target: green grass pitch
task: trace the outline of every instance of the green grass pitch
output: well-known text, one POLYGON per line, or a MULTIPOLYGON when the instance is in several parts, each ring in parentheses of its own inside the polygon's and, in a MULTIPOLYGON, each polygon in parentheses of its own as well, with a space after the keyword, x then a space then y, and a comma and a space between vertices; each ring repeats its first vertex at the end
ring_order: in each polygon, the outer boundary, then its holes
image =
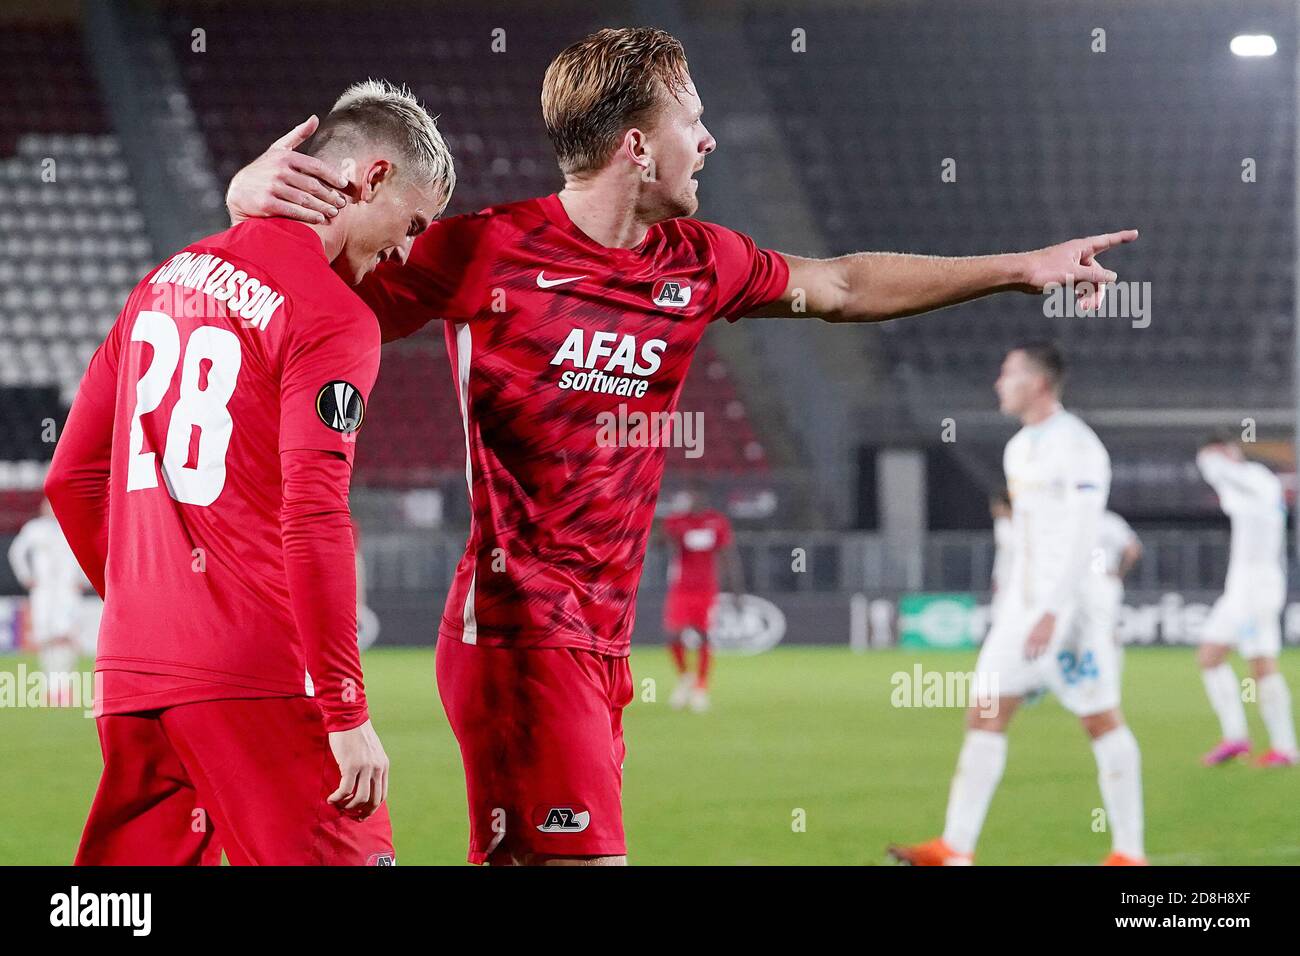
MULTIPOLYGON (((654 680, 655 703, 638 698, 626 712, 627 754, 624 801, 631 862, 638 864, 881 864, 886 842, 926 839, 941 829, 949 779, 962 735, 960 710, 896 708, 890 705, 891 675, 920 661, 927 670, 967 670, 975 661, 972 653, 890 651, 855 655, 844 649, 779 649, 756 658, 718 657, 713 680, 714 709, 703 715, 669 710, 672 670, 662 650, 638 650, 632 662, 640 693, 654 680), (797 810, 806 824, 796 832, 797 810)), ((1190 649, 1129 649, 1125 666, 1125 710, 1143 750, 1148 850, 1153 864, 1300 864, 1294 808, 1300 770, 1265 771, 1241 764, 1205 770, 1196 759, 1218 736, 1190 649)), ((1099 799, 1091 750, 1076 720, 1048 698, 1021 711, 1011 729, 1008 769, 991 809, 976 860, 982 864, 1090 864, 1104 858, 1109 836, 1092 830, 1099 799)), ((364 661, 374 720, 394 766, 390 802, 400 864, 463 863, 467 831, 460 759, 434 690, 432 649, 368 652, 364 661)), ((93 722, 75 710, 3 708, 0 719, 0 864, 61 864, 71 861, 97 778, 100 760, 93 722)), ((1300 699, 1300 651, 1283 655, 1283 667, 1300 699)), ((1256 746, 1265 742, 1255 705, 1247 704, 1256 746)), ((13 671, 20 658, 6 658, 0 667, 13 671)))

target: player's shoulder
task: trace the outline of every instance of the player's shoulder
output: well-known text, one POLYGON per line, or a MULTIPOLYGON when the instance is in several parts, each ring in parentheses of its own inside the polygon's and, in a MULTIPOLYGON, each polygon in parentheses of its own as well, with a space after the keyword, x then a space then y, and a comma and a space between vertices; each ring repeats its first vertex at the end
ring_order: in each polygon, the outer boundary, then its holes
POLYGON ((381 329, 376 314, 361 300, 354 295, 349 298, 341 297, 329 303, 316 303, 312 308, 297 308, 285 328, 285 338, 300 347, 318 348, 325 345, 336 346, 351 351, 379 351, 382 343, 381 329))
POLYGON ((1007 442, 1004 448, 1004 458, 1009 458, 1017 453, 1026 446, 1032 442, 1033 438, 1032 426, 1021 426, 1011 437, 1007 442))
POLYGON ((1076 413, 1066 408, 1061 408, 1052 424, 1063 434, 1076 437, 1083 436, 1095 435, 1090 425, 1076 413))
POLYGON ((1066 409, 1062 409, 1055 424, 1054 434, 1062 441, 1078 447, 1105 453, 1105 449, 1103 444, 1092 427, 1077 414, 1066 409))
POLYGON ((1115 511, 1107 509, 1103 514, 1102 520, 1104 525, 1113 533, 1117 536, 1126 536, 1132 533, 1131 528, 1127 521, 1115 511))
POLYGON ((223 231, 199 240, 188 247, 188 251, 220 251, 230 260, 256 274, 275 277, 283 285, 292 288, 295 292, 316 289, 321 279, 327 274, 335 280, 319 291, 327 293, 349 288, 331 267, 318 234, 307 224, 280 218, 244 220, 223 231))
POLYGON ((42 515, 37 515, 24 523, 19 530, 19 534, 30 538, 46 531, 47 529, 48 516, 42 515))
POLYGON ((1256 480, 1267 486, 1281 488, 1281 480, 1274 470, 1264 463, 1257 461, 1247 461, 1243 463, 1249 470, 1251 474, 1255 476, 1256 480))
POLYGON ((547 220, 542 198, 531 198, 492 205, 473 212, 464 213, 438 220, 429 227, 431 231, 436 230, 443 233, 467 232, 480 233, 492 228, 507 227, 529 229, 547 220))
POLYGON ((689 246, 703 251, 716 252, 719 246, 729 241, 743 244, 748 238, 740 233, 718 224, 690 217, 677 217, 657 224, 662 236, 668 245, 676 247, 689 246))
POLYGON ((334 334, 350 331, 360 335, 378 334, 377 320, 373 311, 347 282, 332 267, 315 232, 304 224, 282 219, 247 220, 231 229, 242 231, 232 238, 240 251, 248 251, 259 257, 259 265, 285 289, 294 306, 287 314, 287 327, 296 332, 307 331, 334 334))
POLYGON ((364 314, 366 306, 329 264, 319 236, 308 225, 284 219, 250 219, 194 242, 163 262, 144 279, 140 286, 167 285, 216 300, 234 317, 265 331, 273 325, 278 329, 296 320, 299 312, 308 313, 304 318, 326 311, 338 314, 364 314))
MULTIPOLYGON (((439 271, 449 268, 462 268, 464 263, 483 255, 483 251, 494 244, 498 246, 508 244, 510 237, 534 229, 543 218, 534 199, 496 205, 436 220, 415 240, 408 262, 418 267, 433 268, 439 271)), ((380 270, 402 267, 385 265, 380 270)))

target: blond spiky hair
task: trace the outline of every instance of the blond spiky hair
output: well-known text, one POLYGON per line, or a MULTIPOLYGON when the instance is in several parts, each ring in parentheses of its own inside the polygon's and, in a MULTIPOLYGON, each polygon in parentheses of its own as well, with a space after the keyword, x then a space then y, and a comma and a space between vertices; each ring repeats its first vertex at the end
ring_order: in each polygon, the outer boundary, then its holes
POLYGON ((396 149, 398 162, 404 166, 398 172, 419 183, 439 183, 442 187, 442 209, 448 203, 457 181, 451 154, 437 126, 436 122, 407 87, 395 85, 385 80, 372 78, 353 84, 345 90, 309 141, 303 147, 303 151, 316 156, 325 151, 348 153, 364 143, 381 143, 396 149))

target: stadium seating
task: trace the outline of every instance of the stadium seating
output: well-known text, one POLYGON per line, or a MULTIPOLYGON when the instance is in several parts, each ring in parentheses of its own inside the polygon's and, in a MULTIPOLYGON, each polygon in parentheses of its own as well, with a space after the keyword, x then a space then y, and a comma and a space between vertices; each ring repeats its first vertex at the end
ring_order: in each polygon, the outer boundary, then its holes
POLYGON ((45 462, 52 452, 50 423, 59 424, 88 360, 116 316, 124 298, 153 259, 126 167, 107 122, 75 28, 51 23, 17 23, 0 30, 0 79, 7 92, 0 105, 0 427, 6 462, 0 462, 0 531, 11 530, 35 510, 45 462))
MULTIPOLYGON (((33 510, 50 445, 47 421, 61 422, 89 357, 113 321, 130 288, 155 260, 128 172, 110 127, 75 25, 22 22, 0 32, 0 74, 11 93, 0 106, 0 427, 8 463, 0 467, 0 529, 10 530, 33 510)), ((451 212, 476 209, 500 199, 545 194, 560 182, 534 97, 520 97, 519 90, 535 89, 550 55, 591 23, 561 23, 541 11, 510 18, 499 68, 485 74, 474 36, 489 44, 497 19, 475 14, 471 5, 454 12, 456 30, 446 31, 448 9, 399 8, 361 17, 340 8, 319 10, 307 35, 297 11, 194 3, 164 7, 174 53, 222 182, 295 119, 327 107, 329 98, 359 77, 383 75, 404 81, 442 113, 440 122, 457 157, 460 184, 451 212), (204 28, 207 53, 192 52, 192 30, 204 28), (350 38, 341 51, 336 38, 350 38)), ((358 465, 359 482, 382 486, 437 483, 463 468, 464 438, 439 331, 435 329, 387 351, 358 465)), ((699 354, 683 395, 682 410, 705 411, 707 454, 698 460, 670 453, 669 469, 712 473, 761 472, 768 467, 764 447, 722 359, 707 348, 699 354)), ((590 20, 577 6, 574 17, 590 20)))
MULTIPOLYGON (((456 158, 459 185, 447 214, 477 210, 497 202, 552 192, 562 185, 541 120, 536 92, 551 56, 598 23, 590 8, 574 5, 569 16, 557 18, 552 10, 521 11, 506 18, 477 10, 474 6, 388 6, 357 16, 354 10, 330 7, 315 10, 309 24, 291 7, 183 3, 167 6, 164 18, 175 55, 222 182, 299 119, 327 109, 332 97, 357 79, 374 76, 405 83, 440 115, 439 124, 456 158), (504 29, 505 52, 490 55, 491 71, 483 63, 498 28, 504 29), (207 53, 192 52, 193 29, 205 29, 207 53)), ((385 352, 364 441, 358 445, 358 480, 377 485, 429 482, 463 470, 464 437, 438 328, 385 352), (386 408, 404 410, 400 416, 383 414, 386 408)), ((699 459, 669 453, 668 469, 710 473, 763 472, 768 466, 765 448, 722 359, 707 349, 697 356, 682 397, 682 409, 705 412, 707 453, 699 459)))
POLYGON ((990 299, 920 321, 883 326, 884 367, 920 395, 969 396, 986 405, 991 373, 1010 344, 1030 338, 1056 337, 1074 363, 1073 399, 1090 407, 1205 407, 1224 403, 1272 407, 1285 404, 1290 385, 1294 250, 1293 157, 1295 90, 1289 57, 1241 61, 1228 51, 1228 39, 1246 27, 1269 31, 1288 49, 1296 31, 1293 5, 1274 0, 1253 4, 1249 25, 1236 7, 1207 0, 1052 4, 1051 16, 1036 16, 1039 4, 1025 0, 980 4, 940 0, 923 5, 885 1, 854 9, 818 4, 793 17, 762 4, 750 5, 746 36, 832 251, 879 249, 959 255, 1016 249, 1114 228, 1140 227, 1142 241, 1111 258, 1122 279, 1149 282, 1151 326, 1135 329, 1126 318, 1046 318, 1036 300, 990 299), (807 54, 791 53, 791 23, 806 31, 807 54), (953 50, 961 50, 963 82, 951 82, 953 50), (955 160, 956 182, 941 181, 943 160, 955 160), (1106 29, 1107 52, 1093 52, 1097 27, 1106 29), (1243 182, 1243 160, 1255 162, 1256 182, 1243 182))
POLYGON ((100 136, 109 132, 106 117, 82 50, 80 30, 69 23, 5 22, 0 32, 0 81, 6 93, 0 100, 0 157, 13 156, 19 137, 31 134, 72 132, 100 136))
POLYGON ((309 22, 293 7, 183 3, 169 6, 164 15, 175 55, 214 157, 218 178, 223 182, 288 127, 312 113, 322 114, 347 85, 370 76, 404 83, 440 114, 438 120, 458 163, 459 186, 449 213, 473 211, 495 202, 553 191, 560 185, 535 94, 550 56, 595 21, 589 9, 573 6, 573 18, 562 21, 542 10, 511 15, 503 28, 501 16, 477 11, 474 5, 389 5, 360 14, 355 9, 331 6, 314 9, 309 22), (483 65, 497 28, 504 29, 505 52, 492 54, 490 70, 483 65), (192 30, 205 29, 207 53, 192 52, 192 30))

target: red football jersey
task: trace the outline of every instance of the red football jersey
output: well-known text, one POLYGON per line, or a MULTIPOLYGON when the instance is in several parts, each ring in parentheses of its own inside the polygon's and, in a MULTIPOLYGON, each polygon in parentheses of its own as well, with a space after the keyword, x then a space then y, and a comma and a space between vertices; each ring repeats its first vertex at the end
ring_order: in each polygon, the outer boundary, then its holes
POLYGON ((628 448, 601 438, 611 419, 674 411, 693 354, 709 321, 721 317, 734 320, 782 295, 789 276, 784 258, 729 229, 683 217, 654 225, 635 249, 606 248, 572 224, 557 196, 552 195, 436 222, 416 240, 406 266, 383 265, 359 290, 378 315, 386 340, 409 334, 433 319, 442 317, 466 434, 466 476, 472 503, 471 533, 448 597, 439 633, 469 643, 540 647, 574 647, 622 657, 628 653, 645 550, 666 452, 648 441, 628 448))
POLYGON ((84 377, 78 401, 113 408, 105 598, 96 667, 121 678, 106 682, 105 714, 223 696, 304 695, 307 681, 304 650, 291 607, 281 535, 282 451, 314 449, 353 458, 355 438, 379 364, 380 332, 373 313, 330 267, 318 236, 307 226, 282 220, 251 220, 198 242, 169 259, 137 285, 84 377))
POLYGON ((664 520, 664 531, 674 549, 669 571, 669 593, 684 593, 716 595, 718 591, 717 555, 732 542, 731 526, 726 516, 716 510, 703 510, 674 515, 664 520))

